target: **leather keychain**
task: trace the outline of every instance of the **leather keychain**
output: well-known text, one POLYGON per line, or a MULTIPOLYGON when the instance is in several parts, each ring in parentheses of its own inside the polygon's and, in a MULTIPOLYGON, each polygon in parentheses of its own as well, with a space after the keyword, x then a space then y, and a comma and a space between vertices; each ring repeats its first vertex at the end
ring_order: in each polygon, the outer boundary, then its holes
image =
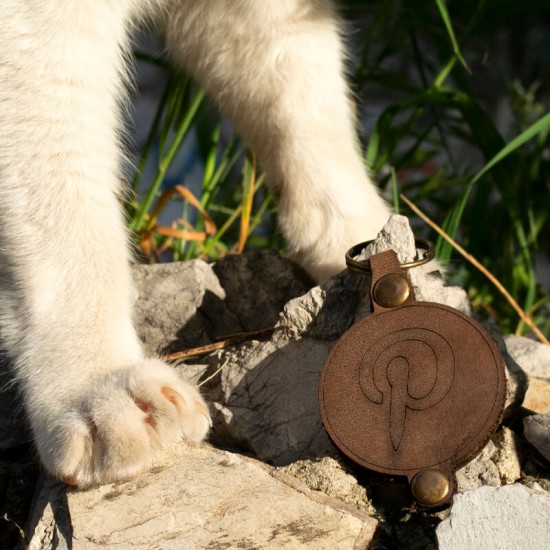
POLYGON ((505 374, 503 361, 494 342, 477 322, 453 308, 436 303, 416 301, 405 269, 425 263, 433 257, 433 244, 418 240, 417 247, 427 249, 424 258, 401 266, 393 250, 374 255, 364 263, 353 259, 368 243, 357 245, 346 254, 347 266, 356 271, 370 271, 372 275, 370 294, 374 312, 353 325, 337 342, 325 362, 319 386, 319 401, 323 422, 332 440, 341 451, 358 464, 375 471, 408 478, 413 498, 424 507, 436 507, 449 503, 456 488, 455 471, 480 452, 495 432, 501 420, 505 401, 505 374))

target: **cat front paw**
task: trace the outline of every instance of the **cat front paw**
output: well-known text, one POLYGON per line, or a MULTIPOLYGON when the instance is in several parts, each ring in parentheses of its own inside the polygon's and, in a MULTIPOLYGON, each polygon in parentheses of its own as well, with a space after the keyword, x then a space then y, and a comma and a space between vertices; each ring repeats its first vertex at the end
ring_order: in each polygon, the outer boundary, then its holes
POLYGON ((52 474, 69 484, 81 487, 131 478, 149 467, 160 448, 184 438, 193 441, 201 441, 206 435, 211 425, 209 410, 204 400, 195 388, 183 380, 167 365, 159 360, 149 359, 134 367, 113 372, 90 385, 84 396, 71 400, 71 404, 58 409, 55 415, 48 415, 48 422, 40 422, 38 427, 34 426, 36 443, 44 465, 52 474))

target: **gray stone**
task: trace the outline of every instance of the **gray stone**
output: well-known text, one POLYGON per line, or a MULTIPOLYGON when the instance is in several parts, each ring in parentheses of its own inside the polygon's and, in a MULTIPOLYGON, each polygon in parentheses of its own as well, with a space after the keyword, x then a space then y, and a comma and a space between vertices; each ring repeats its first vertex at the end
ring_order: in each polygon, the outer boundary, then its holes
MULTIPOLYGON (((245 449, 261 459, 276 465, 285 465, 300 459, 333 455, 335 451, 324 430, 319 411, 317 389, 323 365, 334 343, 355 320, 371 312, 369 292, 370 275, 351 272, 345 272, 319 287, 315 287, 303 296, 293 299, 286 305, 277 325, 279 329, 269 341, 251 342, 237 350, 224 352, 212 358, 209 373, 213 373, 221 364, 225 364, 220 376, 205 389, 215 409, 214 421, 216 436, 225 443, 245 449)), ((420 269, 412 269, 408 272, 417 297, 449 305, 467 313, 470 309, 466 294, 462 289, 446 287, 440 275, 420 269)), ((362 256, 393 248, 402 262, 416 259, 414 238, 407 219, 402 216, 392 216, 377 239, 365 249, 362 256)), ((524 374, 506 354, 509 380, 507 405, 516 405, 522 401, 525 385, 521 378, 524 374)), ((478 478, 501 479, 495 466, 491 462, 486 476, 478 472, 478 478)), ((506 353, 502 338, 493 327, 495 339, 506 353)))
MULTIPOLYGON (((313 283, 302 267, 272 251, 261 251, 237 256, 228 255, 214 264, 208 264, 199 260, 178 263, 134 266, 134 277, 138 294, 134 313, 136 329, 149 352, 163 355, 214 342, 217 338, 245 331, 253 331, 273 326, 288 301, 307 292, 313 283)), ((0 450, 6 450, 29 441, 30 437, 9 369, 8 359, 0 354, 0 450)), ((197 382, 205 372, 207 365, 186 365, 177 368, 185 378, 197 382)))
MULTIPOLYGON (((371 312, 369 292, 370 276, 345 271, 321 286, 310 288, 310 280, 297 266, 272 252, 224 258, 212 266, 201 262, 135 267, 139 297, 136 310, 138 330, 149 350, 163 354, 213 342, 218 337, 277 325, 272 337, 262 341, 251 340, 243 345, 211 354, 199 363, 183 362, 176 367, 183 376, 204 384, 202 389, 211 404, 215 424, 211 442, 252 454, 268 463, 284 467, 277 469, 239 455, 215 450, 210 447, 178 445, 167 451, 153 470, 132 481, 81 492, 69 491, 47 483, 40 491, 34 513, 31 548, 80 548, 93 548, 98 546, 183 548, 309 548, 362 548, 368 545, 377 523, 369 515, 375 513, 366 491, 340 462, 340 455, 327 436, 320 417, 317 393, 321 369, 335 341, 358 319, 371 312)), ((504 443, 489 444, 482 453, 457 473, 460 490, 499 484, 516 476, 508 437, 504 443)), ((445 286, 440 275, 425 268, 408 271, 418 299, 436 301, 469 313, 469 304, 463 289, 445 286)), ((402 262, 415 259, 414 239, 405 218, 394 215, 366 254, 394 248, 402 262)), ((508 355, 498 330, 488 327, 503 352, 508 369, 508 404, 516 405, 521 402, 526 376, 508 355)), ((402 543, 411 535, 421 547, 428 547, 430 528, 419 522, 418 533, 395 526, 394 533, 402 543)))
POLYGON ((134 266, 134 277, 138 295, 134 313, 136 328, 149 351, 162 354, 174 352, 214 342, 218 338, 240 332, 260 330, 274 325, 285 304, 291 299, 305 293, 312 285, 311 279, 298 265, 272 251, 262 251, 238 256, 229 255, 212 264, 197 260, 167 264, 141 265, 134 266))
POLYGON ((365 487, 359 484, 356 478, 346 470, 340 462, 330 457, 325 457, 318 460, 300 460, 278 470, 282 472, 288 473, 300 480, 310 489, 324 493, 341 501, 368 512, 372 515, 376 512, 368 498, 365 487))
POLYGON ((550 346, 541 343, 531 339, 514 335, 506 335, 504 339, 509 353, 512 357, 529 376, 539 378, 550 379, 550 346))
POLYGON ((497 451, 496 447, 491 440, 481 452, 470 462, 456 472, 457 483, 459 492, 465 492, 480 487, 485 486, 500 487, 501 481, 499 470, 495 463, 491 460, 497 451))
POLYGON ((440 550, 472 550, 487 549, 510 550, 540 550, 550 548, 549 528, 550 524, 550 495, 542 491, 530 489, 522 485, 515 484, 498 488, 484 487, 455 496, 449 518, 445 520, 437 527, 436 532, 440 550))
POLYGON ((482 324, 486 330, 496 343, 505 364, 505 371, 507 383, 506 389, 505 412, 505 418, 510 417, 514 415, 523 402, 528 386, 528 376, 512 357, 509 353, 500 328, 493 321, 487 321, 482 324))
POLYGON ((528 376, 528 385, 522 405, 526 408, 540 414, 550 412, 550 346, 541 343, 531 339, 513 335, 508 335, 504 337, 508 352, 513 359, 528 376))
POLYGON ((227 364, 220 374, 218 386, 206 392, 214 402, 214 427, 223 443, 243 448, 262 460, 277 465, 285 465, 308 456, 321 457, 335 452, 322 423, 319 411, 317 393, 321 368, 333 343, 304 337, 294 341, 281 336, 268 342, 252 342, 235 351, 222 354, 227 364))
POLYGON ((182 443, 164 452, 152 471, 130 481, 102 486, 88 491, 60 490, 59 485, 46 484, 38 500, 41 505, 34 517, 34 524, 29 532, 31 550, 50 550, 64 548, 83 550, 107 547, 125 549, 158 549, 247 548, 261 549, 278 548, 344 549, 367 548, 378 522, 366 513, 309 488, 287 472, 278 472, 257 461, 204 445, 189 445, 182 443))
POLYGON ((389 220, 379 233, 376 239, 372 242, 359 254, 357 259, 362 260, 367 259, 371 256, 391 249, 395 251, 400 263, 404 263, 409 262, 416 258, 415 238, 413 233, 410 228, 409 222, 407 217, 398 215, 392 215, 389 220))
POLYGON ((527 440, 550 462, 550 413, 546 414, 529 416, 524 419, 524 434, 527 440))

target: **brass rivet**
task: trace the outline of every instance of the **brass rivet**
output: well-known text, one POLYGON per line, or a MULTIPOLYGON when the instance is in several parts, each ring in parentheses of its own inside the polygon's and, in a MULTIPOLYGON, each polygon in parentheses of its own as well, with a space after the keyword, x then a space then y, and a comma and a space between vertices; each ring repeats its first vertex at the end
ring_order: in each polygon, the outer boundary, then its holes
POLYGON ((436 506, 445 502, 448 498, 451 491, 451 484, 448 476, 441 471, 426 469, 418 472, 411 481, 411 490, 414 497, 419 503, 425 506, 436 506))
POLYGON ((373 291, 374 298, 380 306, 389 308, 398 306, 405 302, 409 296, 410 292, 410 289, 408 281, 404 276, 398 273, 391 273, 381 278, 375 285, 373 291))

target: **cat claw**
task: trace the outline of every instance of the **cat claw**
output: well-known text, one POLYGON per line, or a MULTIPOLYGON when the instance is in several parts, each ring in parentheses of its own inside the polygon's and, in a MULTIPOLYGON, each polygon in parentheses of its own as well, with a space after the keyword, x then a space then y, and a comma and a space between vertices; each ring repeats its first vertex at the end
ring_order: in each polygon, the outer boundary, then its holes
POLYGON ((182 379, 167 365, 157 360, 148 360, 136 367, 112 373, 99 383, 90 388, 84 399, 70 410, 65 410, 44 435, 37 437, 37 445, 43 461, 49 471, 67 484, 80 487, 129 479, 149 468, 159 450, 181 439, 200 441, 205 438, 211 426, 211 421, 208 407, 196 389, 182 379))

